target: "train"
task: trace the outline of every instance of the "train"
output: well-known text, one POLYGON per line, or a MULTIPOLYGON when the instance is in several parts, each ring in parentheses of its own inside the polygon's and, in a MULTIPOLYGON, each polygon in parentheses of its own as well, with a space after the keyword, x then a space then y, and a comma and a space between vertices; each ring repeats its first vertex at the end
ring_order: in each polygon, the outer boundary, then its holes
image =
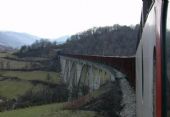
POLYGON ((170 85, 169 81, 170 77, 170 58, 169 54, 170 52, 170 48, 168 43, 170 39, 167 35, 169 28, 169 23, 168 18, 169 20, 168 4, 168 0, 143 0, 143 7, 141 15, 140 29, 137 47, 136 56, 136 116, 139 117, 170 117, 170 85))

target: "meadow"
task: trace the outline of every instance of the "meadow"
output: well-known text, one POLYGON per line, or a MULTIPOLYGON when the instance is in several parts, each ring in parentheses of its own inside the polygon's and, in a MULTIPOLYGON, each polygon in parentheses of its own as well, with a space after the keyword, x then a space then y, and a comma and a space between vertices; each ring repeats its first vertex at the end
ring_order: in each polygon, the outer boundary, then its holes
POLYGON ((46 82, 55 83, 60 83, 60 80, 59 73, 55 72, 45 71, 0 71, 0 76, 10 77, 13 78, 11 77, 17 78, 23 80, 37 80, 46 82))
POLYGON ((46 70, 43 70, 40 68, 45 67, 44 64, 41 64, 41 61, 45 61, 49 60, 46 58, 32 57, 24 58, 20 58, 16 56, 9 52, 0 52, 0 101, 1 99, 0 106, 0 111, 3 111, 8 108, 12 109, 15 103, 19 104, 15 107, 18 108, 21 104, 23 107, 27 107, 33 105, 45 104, 53 102, 59 102, 66 99, 66 97, 62 97, 66 94, 66 89, 64 85, 62 85, 60 77, 58 72, 46 70), (6 108, 4 109, 3 107, 5 104, 6 108), (33 69, 37 68, 37 70, 33 69))
MULTIPOLYGON (((20 58, 16 56, 11 53, 0 53, 0 112, 0 117, 104 117, 102 114, 94 110, 93 111, 93 106, 99 106, 101 112, 103 112, 103 107, 108 107, 113 106, 116 104, 111 105, 110 101, 106 103, 100 103, 107 99, 102 97, 108 92, 110 94, 111 89, 110 85, 105 86, 93 92, 88 95, 73 101, 67 102, 69 96, 68 90, 65 84, 63 84, 59 73, 54 71, 47 70, 41 69, 46 64, 41 64, 44 60, 45 62, 51 59, 46 58, 32 57, 24 58, 20 58), (92 108, 88 106, 90 108, 78 109, 88 103, 92 103, 92 108), (35 66, 39 69, 34 70, 35 66)), ((110 98, 109 96, 106 97, 110 98)))
POLYGON ((64 103, 54 103, 56 104, 52 104, 40 106, 31 107, 23 109, 13 110, 14 111, 2 112, 0 113, 0 117, 101 117, 103 116, 99 116, 96 112, 92 111, 75 110, 69 110, 63 109, 64 105, 64 103))

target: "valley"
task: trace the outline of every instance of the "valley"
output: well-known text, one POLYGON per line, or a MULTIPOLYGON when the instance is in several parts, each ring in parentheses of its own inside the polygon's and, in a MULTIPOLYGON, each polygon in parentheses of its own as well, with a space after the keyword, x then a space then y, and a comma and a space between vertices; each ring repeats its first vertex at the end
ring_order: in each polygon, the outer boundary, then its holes
POLYGON ((69 92, 66 86, 62 81, 61 76, 60 78, 60 73, 53 70, 44 70, 44 64, 52 58, 27 57, 23 58, 18 57, 12 53, 8 52, 1 52, 0 55, 0 112, 0 117, 59 117, 57 116, 64 117, 109 117, 113 115, 117 116, 115 111, 120 111, 121 107, 119 104, 121 100, 121 97, 115 97, 116 94, 121 93, 119 86, 117 84, 113 83, 106 84, 97 90, 77 99, 68 101, 68 96, 69 92), (34 69, 36 65, 36 70, 34 69), (114 99, 116 100, 111 100, 114 99))
POLYGON ((44 65, 40 62, 49 61, 50 58, 42 59, 41 57, 40 59, 32 57, 33 58, 20 58, 16 56, 9 52, 2 52, 4 53, 0 53, 0 97, 1 101, 0 102, 0 111, 12 110, 13 109, 27 107, 34 105, 40 105, 49 103, 56 102, 66 101, 67 97, 67 90, 64 84, 61 83, 61 80, 58 72, 47 70, 41 70, 44 65), (64 97, 59 97, 62 96, 64 97))
MULTIPOLYGON (((35 41, 32 45, 22 45, 20 49, 7 50, 1 50, 0 53, 0 117, 65 117, 119 117, 122 115, 126 115, 127 111, 122 109, 126 106, 122 105, 123 96, 122 91, 119 80, 108 82, 103 83, 102 85, 92 92, 86 91, 87 87, 80 87, 75 90, 75 92, 67 85, 70 84, 71 80, 64 83, 64 79, 61 73, 61 66, 59 58, 59 53, 74 54, 78 54, 101 55, 103 52, 103 55, 124 55, 124 49, 120 46, 127 47, 128 55, 133 55, 135 49, 128 50, 130 45, 126 43, 120 43, 114 49, 114 47, 119 41, 117 36, 110 36, 113 31, 116 35, 118 29, 127 34, 128 30, 136 34, 137 26, 133 29, 125 26, 123 27, 114 25, 116 26, 110 27, 99 28, 96 30, 92 29, 86 32, 71 36, 69 40, 62 44, 58 44, 58 46, 56 42, 50 42, 49 40, 43 39, 35 41), (74 95, 78 89, 87 92, 85 93, 80 92, 81 94, 75 98, 74 95), (105 47, 101 48, 100 46, 103 41, 105 45, 111 44, 109 49, 105 47)), ((86 77, 86 72, 82 72, 82 76, 86 77)), ((104 77, 107 73, 102 72, 101 76, 104 77)), ((129 35, 129 39, 133 39, 131 35, 129 35)), ((133 43, 137 40, 133 40, 132 43, 133 43)))

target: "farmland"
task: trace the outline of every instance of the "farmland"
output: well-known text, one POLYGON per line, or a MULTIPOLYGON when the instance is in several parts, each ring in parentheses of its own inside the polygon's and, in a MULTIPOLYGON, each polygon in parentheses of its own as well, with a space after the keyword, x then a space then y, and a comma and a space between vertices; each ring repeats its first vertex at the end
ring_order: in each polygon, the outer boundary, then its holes
POLYGON ((67 98, 68 96, 67 89, 63 83, 62 85, 62 80, 61 80, 59 72, 48 70, 41 69, 47 66, 45 66, 49 60, 50 62, 50 58, 34 57, 30 57, 20 58, 16 56, 9 52, 1 52, 0 55, 0 112, 0 117, 59 117, 57 116, 64 117, 97 117, 95 116, 101 117, 95 111, 64 109, 64 106, 68 105, 67 104, 67 98))
POLYGON ((67 98, 67 90, 64 84, 61 83, 61 80, 58 73, 54 71, 48 70, 44 70, 45 65, 42 63, 46 63, 51 60, 48 58, 30 57, 24 58, 20 58, 11 53, 3 52, 4 53, 0 53, 0 98, 1 101, 0 106, 0 111, 10 110, 13 108, 18 108, 27 107, 33 105, 40 105, 55 102, 65 101, 67 98))
POLYGON ((0 117, 102 117, 117 116, 117 112, 119 112, 121 108, 119 104, 121 97, 114 95, 121 94, 119 86, 116 85, 116 83, 111 83, 103 85, 101 88, 77 99, 68 101, 69 97, 69 92, 66 86, 62 81, 60 77, 60 73, 55 71, 54 69, 44 68, 51 62, 52 58, 32 57, 25 57, 21 58, 16 56, 11 53, 0 53, 0 112, 0 117))

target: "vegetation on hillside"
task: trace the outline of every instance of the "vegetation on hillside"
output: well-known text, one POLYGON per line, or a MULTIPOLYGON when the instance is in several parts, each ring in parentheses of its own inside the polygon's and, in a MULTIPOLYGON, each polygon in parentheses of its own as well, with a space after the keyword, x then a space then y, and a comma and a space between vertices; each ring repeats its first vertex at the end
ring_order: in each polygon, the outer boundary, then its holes
MULTIPOLYGON (((13 54, 17 56, 17 57, 18 58, 15 58, 7 57, 6 59, 18 60, 19 57, 19 61, 23 60, 21 61, 28 61, 34 63, 36 62, 39 63, 45 67, 40 67, 39 65, 40 70, 51 71, 60 71, 59 60, 58 56, 57 55, 58 49, 59 51, 58 45, 56 45, 56 42, 49 42, 51 41, 44 39, 42 39, 40 40, 35 41, 32 45, 28 46, 25 45, 21 47, 19 51, 18 51, 13 54)), ((37 69, 38 66, 34 64, 36 66, 32 66, 37 69)))
POLYGON ((46 39, 43 39, 35 41, 32 45, 28 46, 25 45, 20 48, 20 49, 16 54, 17 56, 22 57, 40 57, 45 58, 54 57, 55 55, 55 50, 57 47, 56 42, 50 42, 50 41, 46 39))
POLYGON ((10 110, 13 109, 27 107, 35 105, 39 105, 56 102, 61 102, 66 101, 68 96, 68 92, 66 86, 62 83, 58 73, 56 71, 58 70, 54 69, 52 70, 45 66, 50 63, 48 62, 51 60, 50 57, 46 58, 36 57, 27 57, 21 58, 18 56, 13 55, 12 53, 7 52, 4 52, 0 53, 0 106, 0 111, 10 110))
POLYGON ((50 83, 60 84, 61 82, 61 80, 59 76, 59 73, 54 72, 42 71, 0 71, 0 75, 6 77, 10 77, 11 79, 13 78, 17 78, 21 80, 38 81, 36 80, 41 81, 42 81, 50 83))
POLYGON ((64 45, 62 45, 62 51, 63 53, 78 54, 98 55, 112 56, 117 56, 134 55, 135 53, 137 41, 137 37, 139 26, 137 25, 133 27, 126 26, 114 25, 115 26, 105 27, 93 28, 88 30, 81 33, 76 34, 70 37, 64 45))
POLYGON ((20 50, 16 53, 17 56, 22 57, 49 57, 55 57, 58 51, 59 52, 73 54, 83 54, 94 55, 117 56, 134 55, 136 51, 137 41, 137 37, 139 26, 140 25, 132 26, 133 27, 125 26, 121 26, 117 24, 118 25, 103 27, 93 28, 78 34, 73 35, 63 44, 58 44, 55 42, 51 42, 47 40, 43 39, 36 42, 29 46, 22 46, 20 50))
POLYGON ((121 100, 121 92, 119 87, 116 83, 110 82, 112 83, 107 83, 97 90, 75 100, 69 102, 61 103, 56 103, 47 105, 31 107, 23 109, 19 109, 11 111, 0 113, 0 117, 60 117, 58 116, 63 117, 119 117, 118 115, 121 109, 121 105, 119 104, 121 100))

